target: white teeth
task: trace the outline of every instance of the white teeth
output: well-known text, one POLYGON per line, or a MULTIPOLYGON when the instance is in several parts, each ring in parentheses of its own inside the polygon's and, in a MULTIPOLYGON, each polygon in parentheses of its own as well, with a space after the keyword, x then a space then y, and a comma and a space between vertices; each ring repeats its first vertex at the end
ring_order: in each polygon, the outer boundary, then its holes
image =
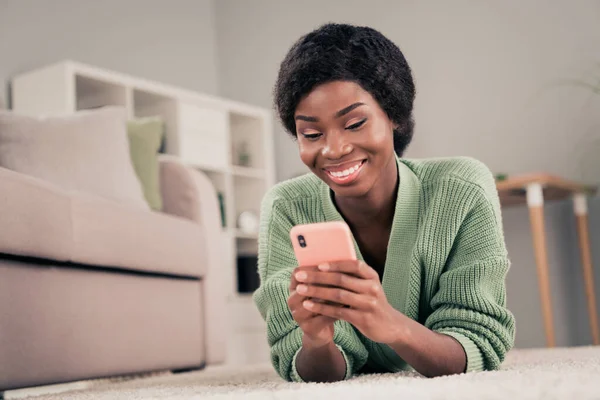
POLYGON ((343 171, 337 172, 330 172, 331 175, 335 177, 345 177, 353 173, 359 169, 360 167, 360 163, 359 165, 355 165, 355 166, 350 168, 343 171))

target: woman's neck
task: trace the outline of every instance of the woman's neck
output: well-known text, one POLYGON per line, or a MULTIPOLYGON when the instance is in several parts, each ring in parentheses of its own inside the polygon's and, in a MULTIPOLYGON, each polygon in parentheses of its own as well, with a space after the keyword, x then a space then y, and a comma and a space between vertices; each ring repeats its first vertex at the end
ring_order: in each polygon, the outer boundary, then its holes
POLYGON ((394 215, 399 182, 397 166, 395 158, 393 158, 373 186, 365 196, 351 198, 334 196, 335 202, 340 212, 351 226, 356 227, 360 227, 373 225, 374 223, 379 224, 391 225, 394 215))

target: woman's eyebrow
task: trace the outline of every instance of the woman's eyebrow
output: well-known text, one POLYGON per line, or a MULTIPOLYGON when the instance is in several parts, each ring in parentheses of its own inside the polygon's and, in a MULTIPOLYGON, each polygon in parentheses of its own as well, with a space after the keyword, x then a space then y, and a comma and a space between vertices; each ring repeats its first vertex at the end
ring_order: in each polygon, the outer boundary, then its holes
POLYGON ((345 108, 344 108, 336 113, 335 116, 337 118, 341 117, 347 114, 353 110, 365 104, 361 102, 357 102, 345 108))
POLYGON ((309 122, 318 122, 318 118, 310 116, 298 115, 295 118, 295 120, 301 120, 309 122))
MULTIPOLYGON (((335 118, 338 118, 343 116, 347 114, 353 110, 365 104, 361 102, 357 102, 344 108, 340 110, 335 113, 335 118)), ((318 118, 311 116, 297 115, 294 120, 301 120, 309 122, 318 122, 318 118)))

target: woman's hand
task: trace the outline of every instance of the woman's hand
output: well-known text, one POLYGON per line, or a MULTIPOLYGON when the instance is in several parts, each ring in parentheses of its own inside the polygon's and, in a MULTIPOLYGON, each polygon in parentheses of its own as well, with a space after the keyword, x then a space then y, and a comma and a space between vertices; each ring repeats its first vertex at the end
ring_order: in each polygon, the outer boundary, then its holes
POLYGON ((303 346, 316 347, 321 347, 333 342, 334 328, 334 324, 335 318, 331 318, 327 316, 318 314, 304 307, 303 303, 309 300, 309 296, 304 295, 297 292, 297 288, 298 282, 295 276, 300 272, 316 271, 316 267, 298 267, 293 271, 290 286, 290 295, 287 302, 293 318, 298 324, 303 333, 303 346))
POLYGON ((395 342, 401 334, 403 326, 402 319, 403 315, 392 307, 388 302, 382 288, 377 272, 362 261, 346 261, 321 265, 316 269, 304 269, 295 271, 293 276, 299 283, 295 288, 298 295, 294 300, 295 305, 302 297, 302 305, 311 316, 316 315, 330 318, 331 320, 340 319, 349 322, 364 335, 375 342, 389 344, 395 342))
POLYGON ((437 376, 464 372, 467 364, 466 354, 462 345, 453 337, 433 331, 395 310, 388 302, 383 291, 377 272, 362 261, 350 261, 320 265, 319 269, 297 270, 295 278, 299 282, 295 291, 305 298, 302 303, 306 310, 321 316, 347 321, 372 341, 389 345, 397 354, 417 371, 426 376, 437 376))

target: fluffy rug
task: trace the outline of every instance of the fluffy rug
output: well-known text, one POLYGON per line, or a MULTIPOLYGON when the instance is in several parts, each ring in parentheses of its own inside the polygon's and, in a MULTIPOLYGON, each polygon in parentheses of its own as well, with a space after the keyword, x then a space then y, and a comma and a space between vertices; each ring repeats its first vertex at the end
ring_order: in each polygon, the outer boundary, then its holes
POLYGON ((429 379, 413 374, 381 374, 360 376, 347 381, 328 384, 314 384, 288 383, 281 380, 268 365, 240 367, 215 367, 183 374, 156 374, 146 378, 90 381, 58 387, 37 388, 6 393, 6 398, 24 398, 40 400, 166 399, 171 400, 196 399, 245 399, 249 400, 280 399, 316 400, 347 399, 481 399, 600 399, 600 347, 578 347, 574 348, 513 350, 499 371, 475 373, 429 379))

